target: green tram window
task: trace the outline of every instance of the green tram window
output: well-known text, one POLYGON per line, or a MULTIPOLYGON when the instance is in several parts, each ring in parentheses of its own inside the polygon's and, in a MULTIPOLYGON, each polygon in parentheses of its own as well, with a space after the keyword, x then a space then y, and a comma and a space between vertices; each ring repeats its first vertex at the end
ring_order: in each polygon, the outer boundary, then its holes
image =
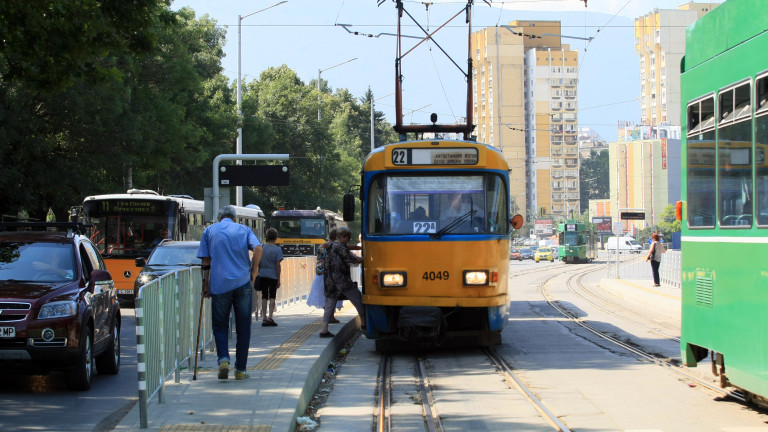
POLYGON ((718 197, 719 223, 721 227, 746 228, 751 227, 753 218, 752 199, 752 159, 751 94, 750 81, 721 91, 719 95, 717 135, 718 139, 718 197))
POLYGON ((715 154, 715 126, 714 97, 710 96, 690 103, 687 109, 687 124, 688 128, 686 153, 687 170, 688 223, 690 227, 703 228, 714 228, 716 203, 715 198, 715 154))
POLYGON ((757 77, 755 87, 755 100, 757 104, 755 114, 755 152, 754 156, 756 180, 755 183, 755 213, 757 225, 763 227, 768 226, 768 165, 766 165, 766 153, 768 150, 768 72, 764 72, 762 75, 757 77))

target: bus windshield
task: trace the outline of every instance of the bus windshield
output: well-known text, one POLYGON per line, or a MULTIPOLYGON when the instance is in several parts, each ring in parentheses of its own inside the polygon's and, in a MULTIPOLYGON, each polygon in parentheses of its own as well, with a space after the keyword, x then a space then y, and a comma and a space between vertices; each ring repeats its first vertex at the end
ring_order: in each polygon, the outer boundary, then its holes
POLYGON ((127 200, 115 199, 111 200, 89 201, 84 203, 84 211, 93 230, 91 239, 97 246, 103 256, 147 256, 156 245, 165 238, 171 238, 174 231, 174 221, 177 210, 175 201, 144 200, 140 199, 127 200))
POLYGON ((413 175, 394 173, 380 175, 373 180, 370 189, 368 206, 367 223, 369 233, 373 235, 456 234, 505 234, 509 233, 507 188, 502 177, 496 174, 469 174, 465 172, 453 175, 442 173, 438 175, 413 175))
POLYGON ((270 226, 278 230, 278 238, 298 238, 321 239, 325 240, 327 237, 325 218, 321 217, 280 216, 273 216, 270 222, 270 226))

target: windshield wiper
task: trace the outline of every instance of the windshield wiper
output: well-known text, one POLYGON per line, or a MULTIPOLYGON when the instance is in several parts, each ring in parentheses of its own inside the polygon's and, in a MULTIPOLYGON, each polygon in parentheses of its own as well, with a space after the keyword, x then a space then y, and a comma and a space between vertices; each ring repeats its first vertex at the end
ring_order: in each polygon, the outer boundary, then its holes
POLYGON ((443 235, 451 231, 457 227, 476 213, 477 213, 477 210, 471 210, 466 213, 458 217, 452 222, 444 227, 434 234, 430 234, 431 239, 439 239, 443 235))

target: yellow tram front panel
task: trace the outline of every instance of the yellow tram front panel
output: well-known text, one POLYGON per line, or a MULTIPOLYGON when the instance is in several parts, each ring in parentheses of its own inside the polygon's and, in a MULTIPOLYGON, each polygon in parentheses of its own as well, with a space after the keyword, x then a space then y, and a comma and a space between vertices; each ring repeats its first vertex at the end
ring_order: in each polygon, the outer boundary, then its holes
POLYGON ((365 243, 364 264, 364 286, 363 303, 370 305, 462 307, 489 307, 506 305, 508 301, 507 284, 509 267, 497 264, 508 260, 509 241, 505 239, 486 241, 369 241, 365 243), (488 279, 483 285, 466 285, 464 272, 486 272, 488 279), (383 275, 404 275, 404 286, 383 286, 383 275))

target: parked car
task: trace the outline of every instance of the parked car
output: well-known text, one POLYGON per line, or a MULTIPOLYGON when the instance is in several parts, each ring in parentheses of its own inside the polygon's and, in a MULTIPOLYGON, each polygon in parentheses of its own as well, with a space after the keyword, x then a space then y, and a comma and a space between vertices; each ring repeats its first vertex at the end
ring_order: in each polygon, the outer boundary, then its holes
POLYGON ((514 247, 510 249, 510 260, 515 260, 522 261, 522 257, 520 248, 514 248, 514 247))
POLYGON ((85 226, 73 223, 0 223, 0 364, 5 371, 44 375, 55 370, 65 371, 67 387, 72 390, 90 390, 95 370, 100 374, 117 374, 120 367, 120 337, 121 315, 114 283, 97 249, 85 234, 85 226), (63 229, 67 231, 49 231, 53 229, 63 229))
POLYGON ((536 263, 543 260, 547 260, 553 263, 554 259, 554 254, 552 248, 548 247, 539 247, 536 251, 534 255, 534 259, 536 263))
POLYGON ((533 259, 534 257, 534 251, 530 248, 525 247, 521 249, 521 253, 522 259, 533 259))
POLYGON ((147 259, 141 258, 136 258, 136 266, 142 268, 135 282, 133 297, 127 297, 123 296, 121 300, 133 303, 138 294, 140 287, 170 272, 188 267, 201 265, 201 259, 196 257, 200 242, 198 241, 182 241, 164 240, 153 250, 147 259))

